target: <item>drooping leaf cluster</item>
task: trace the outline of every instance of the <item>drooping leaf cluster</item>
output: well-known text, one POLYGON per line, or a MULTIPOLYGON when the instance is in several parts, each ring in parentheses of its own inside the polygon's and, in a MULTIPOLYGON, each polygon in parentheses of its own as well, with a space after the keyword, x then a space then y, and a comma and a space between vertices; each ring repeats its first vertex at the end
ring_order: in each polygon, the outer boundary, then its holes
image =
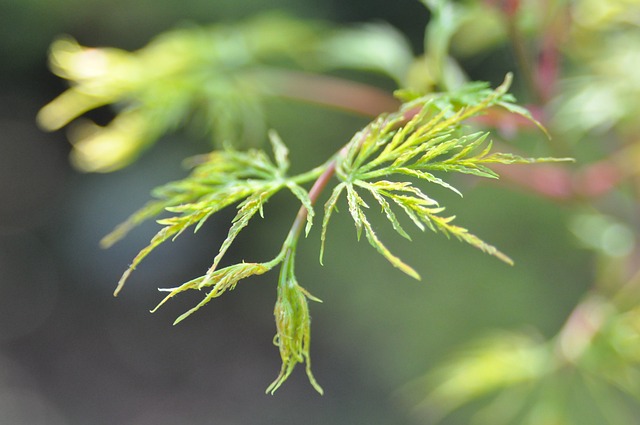
POLYGON ((294 177, 287 177, 289 167, 288 150, 275 132, 269 132, 274 159, 261 150, 236 151, 230 148, 191 159, 194 169, 187 178, 164 185, 154 190, 153 194, 158 200, 150 202, 103 239, 103 246, 110 246, 122 237, 135 226, 166 211, 173 215, 157 220, 162 227, 151 240, 148 246, 139 252, 121 278, 115 293, 119 293, 131 273, 145 257, 161 244, 177 237, 190 227, 196 231, 214 214, 229 206, 237 205, 237 215, 233 218, 229 231, 209 269, 204 275, 184 283, 177 287, 160 290, 169 293, 151 312, 154 312, 171 298, 183 291, 210 288, 201 302, 177 318, 174 324, 181 322, 213 299, 236 287, 238 282, 248 277, 264 274, 283 262, 275 311, 277 333, 273 343, 279 347, 282 360, 282 370, 277 378, 266 391, 273 393, 289 376, 297 363, 306 363, 307 373, 314 388, 322 394, 322 389, 317 383, 311 372, 309 348, 310 342, 310 319, 307 298, 320 301, 298 285, 294 275, 293 260, 297 235, 293 235, 285 241, 279 254, 270 261, 261 263, 243 262, 220 268, 221 261, 237 236, 257 214, 263 217, 263 207, 273 195, 283 189, 289 190, 300 202, 305 212, 307 234, 313 225, 314 210, 308 193, 300 184, 317 177, 323 169, 322 167, 294 177))
POLYGON ((318 393, 323 394, 323 390, 317 382, 311 370, 310 347, 310 329, 311 319, 307 300, 322 302, 298 284, 295 274, 294 260, 295 256, 295 247, 285 252, 278 283, 277 298, 274 311, 277 333, 274 339, 274 345, 279 347, 282 365, 278 376, 265 391, 272 394, 283 384, 293 371, 297 363, 306 363, 306 373, 311 384, 318 393))

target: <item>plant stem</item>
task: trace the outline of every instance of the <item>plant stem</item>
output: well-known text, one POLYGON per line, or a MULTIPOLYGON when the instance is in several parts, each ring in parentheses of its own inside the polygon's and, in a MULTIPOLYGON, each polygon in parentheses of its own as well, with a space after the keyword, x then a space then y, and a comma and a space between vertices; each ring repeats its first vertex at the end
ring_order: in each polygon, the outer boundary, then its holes
POLYGON ((318 104, 348 111, 367 116, 376 116, 383 112, 397 109, 400 102, 387 92, 372 86, 329 76, 287 70, 262 68, 257 74, 257 78, 267 84, 272 95, 318 104))
POLYGON ((601 329, 605 322, 608 311, 608 306, 605 300, 600 297, 596 294, 588 294, 585 299, 578 304, 573 310, 557 336, 556 343, 557 353, 563 361, 572 363, 578 360, 590 346, 595 336, 601 329))
POLYGON ((542 96, 536 83, 532 69, 532 65, 526 49, 524 37, 518 27, 515 14, 512 14, 507 17, 507 29, 518 67, 522 74, 526 85, 534 103, 540 104, 542 100, 542 96))
MULTIPOLYGON (((314 205, 320 195, 325 188, 329 181, 335 175, 338 158, 342 155, 346 154, 346 150, 350 143, 348 143, 324 165, 325 168, 321 175, 317 178, 309 192, 309 197, 311 201, 311 205, 314 205)), ((301 206, 293 223, 285 242, 287 249, 295 249, 296 242, 307 218, 308 212, 304 206, 301 206)), ((413 108, 404 112, 403 118, 403 122, 409 121, 413 116, 419 112, 420 108, 413 108)), ((365 134, 362 138, 364 141, 365 134)))
MULTIPOLYGON (((309 197, 313 206, 335 172, 336 168, 337 154, 333 159, 329 161, 323 173, 317 178, 309 192, 309 197)), ((299 235, 306 221, 308 213, 307 209, 302 205, 298 211, 298 212, 287 237, 285 244, 288 251, 294 250, 299 235)))

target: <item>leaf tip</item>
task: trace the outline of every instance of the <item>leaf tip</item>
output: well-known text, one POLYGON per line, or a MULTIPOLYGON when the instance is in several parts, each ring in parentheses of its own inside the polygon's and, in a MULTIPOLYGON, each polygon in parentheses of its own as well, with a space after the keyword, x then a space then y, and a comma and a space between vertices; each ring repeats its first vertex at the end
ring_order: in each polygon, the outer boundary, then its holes
POLYGON ((113 297, 117 297, 122 289, 126 281, 133 270, 133 268, 129 267, 123 274, 119 281, 117 286, 113 293, 113 297))
POLYGON ((513 73, 511 72, 507 72, 503 81, 500 86, 496 89, 496 92, 503 94, 507 92, 511 86, 511 85, 513 81, 513 73))
POLYGON ((182 315, 175 319, 172 325, 175 326, 177 325, 185 319, 190 315, 190 313, 186 313, 182 315))
POLYGON ((505 263, 510 266, 514 266, 515 264, 514 260, 512 259, 508 256, 502 253, 498 253, 497 256, 499 259, 505 263))
POLYGON ((102 249, 106 249, 111 247, 115 242, 115 238, 113 238, 112 234, 109 234, 105 236, 99 241, 99 245, 102 249))
POLYGON ((411 267, 410 272, 407 273, 407 274, 416 280, 420 281, 422 280, 420 275, 414 270, 411 267))

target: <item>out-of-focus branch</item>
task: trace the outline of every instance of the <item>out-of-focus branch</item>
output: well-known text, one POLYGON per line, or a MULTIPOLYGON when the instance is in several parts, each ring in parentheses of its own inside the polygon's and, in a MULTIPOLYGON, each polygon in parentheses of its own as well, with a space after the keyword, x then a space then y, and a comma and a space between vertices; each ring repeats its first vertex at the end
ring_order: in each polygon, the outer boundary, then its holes
POLYGON ((607 314, 607 305, 605 301, 596 295, 589 295, 574 308, 559 333, 556 340, 556 352, 561 359, 568 362, 573 362, 580 358, 586 350, 590 347, 595 336, 601 329, 605 322, 607 314))
POLYGON ((632 146, 621 150, 600 161, 585 165, 575 170, 566 165, 558 164, 536 164, 525 167, 513 166, 507 167, 497 164, 493 168, 500 174, 503 181, 549 199, 566 202, 597 198, 608 194, 621 184, 635 176, 640 172, 634 165, 640 157, 637 147, 632 146))
POLYGON ((279 69, 263 69, 259 71, 258 78, 268 84, 270 93, 275 96, 283 97, 340 109, 366 116, 376 116, 384 112, 389 112, 399 108, 400 102, 387 92, 381 89, 368 85, 330 76, 279 69))

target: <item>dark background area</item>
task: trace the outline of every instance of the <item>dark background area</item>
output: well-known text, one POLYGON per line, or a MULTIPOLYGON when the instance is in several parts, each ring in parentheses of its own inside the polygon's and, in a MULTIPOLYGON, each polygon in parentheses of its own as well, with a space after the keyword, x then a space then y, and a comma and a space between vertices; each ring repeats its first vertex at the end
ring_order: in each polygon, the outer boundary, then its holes
MULTIPOLYGON (((59 34, 70 34, 82 44, 137 49, 158 33, 184 21, 204 24, 245 18, 265 10, 281 9, 298 16, 341 22, 386 21, 401 29, 419 51, 428 14, 419 1, 382 1, 238 0, 208 1, 0 0, 0 319, 0 425, 321 424, 424 424, 398 392, 467 340, 490 330, 533 327, 553 336, 591 279, 587 254, 577 249, 564 224, 565 212, 555 204, 490 184, 461 179, 464 199, 437 192, 462 224, 515 258, 516 266, 510 267, 463 244, 432 234, 416 235, 412 244, 394 237, 390 229, 380 228, 394 250, 423 275, 423 282, 412 281, 393 268, 365 243, 357 243, 351 220, 343 210, 332 219, 324 268, 318 264, 319 228, 300 244, 297 276, 302 285, 325 302, 311 305, 313 370, 326 395, 315 394, 300 366, 274 397, 263 394, 281 366, 277 348, 271 344, 274 333, 275 272, 240 284, 237 289, 212 303, 179 326, 171 327, 172 320, 199 300, 198 294, 184 295, 153 315, 148 312, 161 298, 157 287, 170 287, 202 274, 211 262, 226 231, 232 211, 213 219, 196 234, 186 234, 156 251, 136 270, 119 299, 111 296, 121 273, 158 228, 153 222, 143 226, 108 251, 99 249, 98 240, 145 202, 152 187, 186 175, 180 160, 208 148, 177 134, 164 139, 133 166, 111 174, 88 175, 75 172, 66 161, 69 148, 64 132, 45 134, 35 126, 36 111, 63 90, 66 85, 47 70, 47 47, 59 34)), ((291 146, 293 163, 300 167, 317 164, 345 142, 365 121, 306 105, 276 103, 270 109, 270 122, 291 146)), ((265 211, 266 219, 252 224, 229 254, 237 259, 266 260, 275 254, 297 210, 292 200, 276 197, 265 211)))

